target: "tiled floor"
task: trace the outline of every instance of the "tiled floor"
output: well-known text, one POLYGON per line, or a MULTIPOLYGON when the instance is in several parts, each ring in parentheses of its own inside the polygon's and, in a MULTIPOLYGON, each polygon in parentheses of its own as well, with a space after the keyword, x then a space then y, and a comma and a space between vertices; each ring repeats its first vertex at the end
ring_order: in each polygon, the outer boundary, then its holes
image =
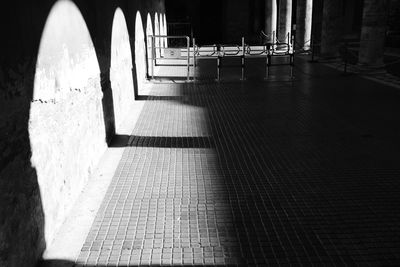
POLYGON ((400 265, 400 141, 398 137, 400 133, 400 94, 396 91, 357 77, 344 77, 320 66, 311 66, 301 62, 293 82, 250 80, 218 83, 210 81, 193 84, 155 83, 142 112, 78 259, 77 266, 156 266, 160 265, 175 266, 231 266, 396 266, 400 265))

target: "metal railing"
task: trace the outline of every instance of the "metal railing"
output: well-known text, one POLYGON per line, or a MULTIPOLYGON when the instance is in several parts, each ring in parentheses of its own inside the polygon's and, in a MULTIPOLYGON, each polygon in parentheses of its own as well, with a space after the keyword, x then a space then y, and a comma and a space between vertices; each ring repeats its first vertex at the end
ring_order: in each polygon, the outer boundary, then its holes
POLYGON ((217 80, 220 82, 224 58, 240 58, 240 65, 225 65, 228 67, 241 67, 241 80, 245 80, 246 62, 247 58, 265 58, 265 79, 269 79, 270 69, 272 66, 285 65, 290 66, 290 77, 293 78, 294 58, 294 48, 289 34, 287 34, 287 43, 278 42, 273 36, 273 42, 260 45, 254 45, 246 44, 244 36, 242 37, 240 45, 236 44, 218 44, 202 46, 197 46, 195 38, 192 39, 193 47, 190 46, 191 40, 189 36, 173 36, 157 35, 149 36, 150 41, 147 43, 150 47, 149 59, 150 65, 150 75, 151 79, 155 79, 155 67, 163 66, 186 66, 187 70, 186 77, 187 82, 191 80, 191 66, 193 66, 193 80, 196 81, 196 69, 197 59, 215 59, 217 66, 217 80), (158 39, 165 40, 178 40, 186 45, 178 47, 165 47, 165 42, 158 42, 158 39), (275 57, 285 57, 288 59, 277 63, 272 60, 275 57), (175 62, 169 63, 164 63, 170 60, 175 60, 175 62), (185 65, 181 63, 185 60, 185 65), (191 59, 194 62, 191 64, 191 59))
MULTIPOLYGON (((151 59, 151 78, 154 79, 155 75, 155 66, 159 66, 156 61, 160 59, 167 60, 175 60, 179 59, 180 60, 184 59, 186 61, 187 73, 186 77, 187 81, 190 81, 190 60, 191 56, 190 49, 190 36, 173 36, 157 35, 147 36, 151 41, 149 42, 151 46, 150 61, 151 59), (186 40, 186 55, 185 57, 182 57, 182 52, 185 48, 185 47, 174 47, 176 48, 171 47, 157 46, 156 39, 177 40, 186 40)), ((180 64, 168 64, 168 66, 183 66, 180 64)))
POLYGON ((255 45, 253 46, 245 43, 245 38, 242 36, 241 45, 235 44, 218 44, 203 46, 197 46, 194 39, 194 59, 196 62, 196 58, 215 58, 217 63, 217 80, 220 82, 223 65, 222 63, 224 58, 240 58, 242 64, 238 65, 227 65, 231 67, 241 67, 241 80, 245 80, 246 62, 246 58, 265 58, 265 79, 269 79, 270 68, 279 65, 286 65, 290 66, 290 77, 293 78, 294 56, 294 49, 291 43, 291 40, 288 34, 288 43, 278 43, 273 37, 273 43, 265 43, 262 45, 255 45), (272 57, 288 57, 288 63, 283 63, 277 64, 272 62, 272 57), (278 45, 284 46, 279 49, 278 45))

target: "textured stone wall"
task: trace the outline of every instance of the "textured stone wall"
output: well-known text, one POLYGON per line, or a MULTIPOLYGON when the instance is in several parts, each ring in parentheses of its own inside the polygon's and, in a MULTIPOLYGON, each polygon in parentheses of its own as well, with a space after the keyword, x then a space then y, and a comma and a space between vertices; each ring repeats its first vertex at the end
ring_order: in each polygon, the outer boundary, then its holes
POLYGON ((284 42, 288 43, 288 41, 287 36, 291 37, 292 21, 292 0, 280 0, 279 3, 279 9, 278 14, 279 12, 278 21, 278 32, 277 37, 280 42, 284 42))
POLYGON ((343 37, 344 27, 344 8, 345 2, 342 0, 324 0, 323 9, 323 17, 321 39, 321 54, 325 56, 334 56, 338 54, 341 38, 343 37))
POLYGON ((382 66, 385 46, 385 36, 387 28, 387 17, 388 13, 389 1, 387 0, 364 0, 363 19, 362 24, 360 45, 359 60, 361 64, 382 66))
POLYGON ((106 147, 104 120, 101 101, 103 97, 100 84, 100 72, 93 43, 83 18, 78 9, 71 1, 59 1, 52 9, 46 23, 42 36, 36 67, 33 97, 30 110, 29 131, 32 154, 32 165, 37 171, 39 184, 44 212, 46 216, 45 229, 46 242, 49 243, 57 230, 70 210, 72 204, 71 199, 76 199, 106 147))
MULTIPOLYGON (((111 69, 111 43, 114 14, 119 6, 125 17, 129 38, 123 36, 115 43, 125 44, 117 47, 130 45, 131 51, 135 51, 135 21, 138 10, 144 18, 147 14, 164 13, 164 0, 123 0, 119 1, 87 0, 36 1, 20 0, 0 3, 0 28, 4 38, 0 44, 0 128, 0 266, 34 266, 68 214, 70 208, 96 166, 101 155, 106 150, 106 140, 110 140, 115 132, 116 117, 121 104, 114 101, 114 89, 111 81, 116 77, 111 69)), ((125 72, 119 77, 120 83, 132 84, 136 79, 136 75, 132 73, 132 64, 121 67, 122 62, 129 62, 128 55, 118 59, 117 68, 125 72)), ((131 54, 130 62, 135 62, 136 55, 131 54)), ((148 23, 145 19, 142 26, 148 23)))
POLYGON ((110 78, 113 95, 115 125, 116 133, 119 134, 124 120, 128 115, 134 102, 134 85, 132 75, 132 56, 130 44, 130 38, 126 24, 125 16, 120 8, 118 8, 115 13, 112 30, 111 55, 111 61, 110 78))
POLYGON ((265 10, 266 14, 265 19, 265 32, 268 36, 267 41, 269 42, 273 42, 274 38, 274 32, 276 37, 277 25, 277 0, 267 0, 265 6, 265 10))
POLYGON ((150 36, 154 35, 153 27, 154 27, 152 23, 152 17, 150 13, 147 14, 146 25, 146 35, 147 53, 147 57, 148 55, 147 62, 147 72, 149 75, 150 76, 153 74, 154 70, 152 67, 153 66, 152 57, 154 57, 156 56, 152 54, 153 52, 152 48, 155 44, 150 37, 150 36))
POLYGON ((309 50, 311 47, 312 28, 313 4, 313 0, 297 0, 297 4, 296 8, 297 12, 296 19, 297 17, 296 26, 296 49, 300 49, 309 50))
POLYGON ((44 233, 44 216, 38 183, 36 170, 31 165, 30 161, 31 153, 28 129, 28 121, 30 101, 30 95, 26 88, 31 88, 33 81, 33 72, 34 64, 30 61, 19 65, 14 69, 0 68, 0 195, 0 266, 33 266, 37 258, 45 248, 44 233))
POLYGON ((135 65, 137 76, 138 91, 139 93, 140 94, 144 86, 144 84, 146 80, 146 70, 147 66, 146 59, 146 52, 145 35, 144 31, 142 18, 140 12, 138 11, 136 15, 135 24, 135 65))

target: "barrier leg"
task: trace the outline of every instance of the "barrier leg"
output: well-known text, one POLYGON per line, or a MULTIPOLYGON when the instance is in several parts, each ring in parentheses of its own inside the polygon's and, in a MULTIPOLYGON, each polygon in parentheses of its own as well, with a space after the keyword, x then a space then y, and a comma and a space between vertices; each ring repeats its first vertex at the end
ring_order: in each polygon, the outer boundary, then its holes
POLYGON ((294 77, 293 73, 294 67, 294 54, 293 54, 291 55, 290 56, 290 76, 292 80, 294 77))
POLYGON ((290 76, 292 80, 293 78, 293 65, 291 65, 290 68, 290 76))
POLYGON ((188 36, 187 38, 187 80, 189 83, 190 79, 190 40, 188 36))
POLYGON ((244 78, 245 72, 245 58, 243 55, 241 58, 241 79, 242 81, 246 78, 244 78))
POLYGON ((221 61, 220 56, 218 56, 217 59, 217 81, 220 81, 220 67, 221 69, 220 63, 220 59, 221 61))
POLYGON ((152 64, 151 68, 152 72, 151 76, 154 81, 154 67, 155 61, 154 63, 155 57, 155 40, 153 36, 151 36, 151 43, 152 47, 151 52, 152 50, 151 56, 152 54, 151 59, 151 64, 152 64))
POLYGON ((193 79, 196 80, 196 66, 197 68, 196 63, 196 42, 194 37, 193 40, 193 68, 194 66, 193 75, 193 79))
POLYGON ((315 37, 311 36, 311 50, 312 48, 311 55, 311 61, 308 62, 312 63, 316 63, 319 61, 315 59, 315 47, 316 47, 314 38, 315 37))
POLYGON ((241 73, 242 73, 241 78, 242 82, 245 78, 244 79, 245 71, 245 39, 246 38, 242 37, 242 48, 241 65, 241 73))

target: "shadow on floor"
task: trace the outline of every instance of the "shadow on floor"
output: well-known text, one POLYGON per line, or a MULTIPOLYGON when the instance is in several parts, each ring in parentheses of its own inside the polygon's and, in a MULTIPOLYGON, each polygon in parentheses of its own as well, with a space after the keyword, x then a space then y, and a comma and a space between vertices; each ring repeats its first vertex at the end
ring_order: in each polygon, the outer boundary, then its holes
MULTIPOLYGON (((189 87, 182 86, 180 94, 187 100, 182 104, 204 108, 205 121, 211 137, 177 137, 117 136, 116 144, 127 144, 131 138, 130 146, 168 148, 210 148, 199 168, 194 168, 199 161, 197 157, 188 158, 193 151, 182 156, 175 166, 186 167, 179 177, 189 185, 184 194, 168 195, 171 208, 187 208, 170 216, 172 225, 184 227, 188 234, 193 232, 195 243, 188 239, 187 244, 199 244, 198 236, 206 238, 204 247, 211 248, 215 254, 208 257, 222 258, 227 263, 235 262, 240 266, 293 266, 358 265, 395 266, 400 263, 400 231, 398 224, 400 211, 399 180, 400 173, 398 151, 399 140, 394 133, 388 140, 381 136, 389 131, 378 126, 386 112, 391 112, 391 120, 399 119, 399 97, 388 92, 385 96, 379 93, 380 87, 357 77, 345 78, 338 76, 315 80, 299 80, 293 83, 261 83, 201 84, 189 87), (373 109, 374 115, 363 117, 371 112, 371 106, 380 107, 373 109)), ((169 113, 166 106, 142 118, 144 130, 151 126, 150 119, 169 127, 174 122, 182 122, 182 112, 169 113), (164 114, 171 114, 167 121, 164 114)), ((139 179, 155 179, 148 171, 157 167, 157 160, 164 149, 159 149, 147 154, 145 170, 139 179)), ((164 201, 156 191, 153 195, 151 185, 144 185, 140 189, 152 191, 145 197, 134 198, 132 202, 138 203, 147 212, 146 200, 164 201)), ((69 266, 67 261, 45 262, 44 267, 55 266, 69 266)), ((181 246, 181 235, 170 242, 181 246)), ((181 184, 171 183, 170 189, 180 189, 181 184)), ((125 182, 132 178, 127 177, 117 186, 126 187, 125 182)), ((160 216, 154 208, 151 219, 160 216)), ((392 126, 393 131, 398 130, 399 124, 392 126)), ((98 247, 93 247, 93 253, 100 251, 98 247)), ((120 192, 116 190, 115 199, 119 198, 120 192)), ((127 206, 128 213, 133 210, 127 206)), ((158 239, 151 234, 151 239, 158 239)))
POLYGON ((213 148, 215 145, 212 137, 169 137, 147 136, 141 136, 119 135, 115 135, 111 143, 110 147, 118 148, 127 147, 137 147, 160 148, 213 148))
POLYGON ((181 101, 183 98, 183 96, 166 96, 148 95, 140 95, 136 97, 136 100, 143 101, 181 101))
POLYGON ((206 267, 211 266, 209 267, 216 266, 231 266, 229 265, 197 265, 195 264, 191 265, 179 264, 173 265, 175 264, 167 265, 155 264, 139 265, 135 264, 129 265, 124 264, 112 265, 108 264, 104 265, 103 264, 95 265, 86 265, 75 263, 71 261, 63 260, 48 260, 44 261, 40 261, 36 267, 132 267, 147 266, 152 267, 165 266, 169 266, 174 267, 172 266, 187 267, 206 267))

